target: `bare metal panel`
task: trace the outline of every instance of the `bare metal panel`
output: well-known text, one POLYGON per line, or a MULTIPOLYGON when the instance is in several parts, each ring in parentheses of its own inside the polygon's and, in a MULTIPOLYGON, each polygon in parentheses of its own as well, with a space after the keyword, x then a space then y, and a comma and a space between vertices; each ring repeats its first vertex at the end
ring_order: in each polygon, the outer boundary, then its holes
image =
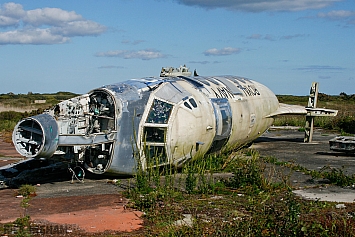
POLYGON ((183 98, 190 96, 191 94, 188 92, 178 84, 172 81, 171 81, 167 83, 166 83, 162 86, 159 89, 155 94, 155 96, 156 96, 170 102, 175 103, 175 104, 180 102, 183 98))

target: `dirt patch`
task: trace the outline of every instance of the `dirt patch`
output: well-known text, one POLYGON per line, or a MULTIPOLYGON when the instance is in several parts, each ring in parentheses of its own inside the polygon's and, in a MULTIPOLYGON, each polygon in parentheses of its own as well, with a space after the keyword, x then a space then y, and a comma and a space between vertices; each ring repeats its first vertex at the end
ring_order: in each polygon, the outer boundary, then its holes
POLYGON ((16 190, 10 189, 3 189, 5 190, 0 190, 0 211, 1 209, 0 216, 0 223, 6 223, 14 220, 19 217, 20 217, 24 214, 24 210, 21 208, 20 204, 22 200, 22 198, 16 198, 17 192, 16 190))
POLYGON ((51 226, 51 228, 60 226, 68 229, 64 231, 75 229, 84 233, 101 233, 106 231, 113 232, 129 232, 140 229, 143 223, 141 217, 143 213, 130 208, 126 208, 128 200, 120 194, 105 194, 78 196, 57 197, 49 198, 42 198, 38 196, 31 199, 28 207, 26 211, 20 204, 23 199, 22 197, 16 197, 16 190, 6 189, 0 191, 0 207, 1 211, 0 218, 0 223, 9 223, 14 221, 18 218, 29 214, 32 223, 38 226, 51 226))
POLYGON ((0 104, 0 112, 10 111, 21 112, 32 112, 30 111, 35 110, 38 109, 34 106, 15 107, 8 105, 10 106, 6 105, 0 104))
MULTIPOLYGON (((13 144, 12 143, 4 142, 1 138, 0 141, 0 157, 14 157, 23 158, 16 150, 13 144)), ((1 164, 0 162, 0 166, 3 166, 2 162, 1 164)))
MULTIPOLYGON (((0 224, 9 223, 14 221, 18 218, 29 214, 32 223, 40 227, 34 230, 37 233, 52 234, 64 234, 67 236, 89 235, 89 236, 108 231, 108 233, 125 232, 129 232, 137 230, 142 227, 143 221, 141 217, 143 213, 126 207, 128 201, 120 194, 121 190, 117 189, 114 184, 108 184, 107 179, 97 180, 91 180, 87 179, 84 183, 70 183, 69 180, 60 182, 53 181, 37 186, 37 196, 31 198, 27 210, 21 207, 22 197, 17 197, 17 189, 6 189, 0 190, 0 224)), ((21 160, 20 156, 17 152, 12 144, 0 140, 0 167, 21 160)))
POLYGON ((61 224, 77 225, 82 230, 86 232, 103 232, 107 230, 111 231, 128 232, 139 229, 142 225, 141 212, 130 209, 126 209, 126 205, 128 201, 119 194, 106 194, 102 195, 93 195, 81 197, 79 196, 52 198, 40 198, 31 200, 28 213, 34 223, 41 223, 42 219, 52 223, 61 224))

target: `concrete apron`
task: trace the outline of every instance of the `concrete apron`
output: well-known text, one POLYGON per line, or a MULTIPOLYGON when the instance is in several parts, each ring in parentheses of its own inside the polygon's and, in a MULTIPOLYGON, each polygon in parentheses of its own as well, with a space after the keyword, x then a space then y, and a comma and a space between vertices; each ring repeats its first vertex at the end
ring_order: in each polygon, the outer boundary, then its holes
POLYGON ((341 203, 354 203, 355 199, 355 191, 354 189, 337 187, 332 186, 330 187, 324 187, 314 188, 295 190, 292 192, 299 196, 309 200, 321 201, 325 201, 341 203))
MULTIPOLYGON (((304 133, 297 130, 296 127, 271 127, 268 131, 255 141, 251 148, 257 149, 261 156, 265 157, 269 156, 274 157, 283 162, 292 162, 301 166, 309 170, 313 170, 321 172, 323 167, 329 167, 341 170, 348 175, 355 174, 355 154, 348 154, 331 151, 329 147, 329 140, 335 137, 336 134, 320 129, 316 129, 313 135, 313 143, 303 143, 304 133)), ((320 183, 316 181, 310 182, 311 176, 302 174, 302 172, 292 172, 291 180, 293 181, 292 185, 296 189, 294 193, 306 199, 313 200, 325 201, 343 203, 353 203, 355 198, 355 186, 343 188, 338 186, 328 184, 320 183)))

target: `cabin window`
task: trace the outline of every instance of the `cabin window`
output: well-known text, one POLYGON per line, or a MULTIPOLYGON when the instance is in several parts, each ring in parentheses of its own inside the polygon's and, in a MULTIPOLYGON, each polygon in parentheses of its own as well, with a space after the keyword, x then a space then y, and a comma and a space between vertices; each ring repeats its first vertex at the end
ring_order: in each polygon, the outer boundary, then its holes
POLYGON ((221 111, 222 123, 222 130, 221 134, 222 136, 224 135, 228 136, 230 132, 231 123, 231 119, 230 114, 229 116, 226 112, 226 110, 221 110, 220 113, 221 111))
POLYGON ((192 110, 192 108, 189 103, 185 102, 184 101, 184 105, 191 110, 192 110))
POLYGON ((147 118, 147 123, 163 124, 167 124, 170 116, 173 105, 157 99, 154 99, 153 103, 150 109, 150 111, 147 118))
POLYGON ((184 102, 184 106, 191 110, 192 110, 192 108, 193 106, 193 108, 197 108, 197 104, 195 100, 192 98, 191 97, 188 101, 190 102, 185 101, 187 102, 184 102), (191 104, 192 106, 191 108, 191 104))
POLYGON ((190 98, 189 101, 194 108, 198 107, 197 106, 197 104, 193 98, 190 98))
POLYGON ((145 141, 148 142, 164 143, 165 142, 166 128, 167 127, 144 127, 144 131, 145 141))
POLYGON ((144 152, 146 165, 148 167, 152 165, 157 166, 165 164, 168 162, 168 157, 166 149, 166 143, 168 128, 168 124, 171 113, 174 105, 156 98, 154 99, 147 116, 146 122, 143 128, 141 139, 142 145, 142 149, 144 152))

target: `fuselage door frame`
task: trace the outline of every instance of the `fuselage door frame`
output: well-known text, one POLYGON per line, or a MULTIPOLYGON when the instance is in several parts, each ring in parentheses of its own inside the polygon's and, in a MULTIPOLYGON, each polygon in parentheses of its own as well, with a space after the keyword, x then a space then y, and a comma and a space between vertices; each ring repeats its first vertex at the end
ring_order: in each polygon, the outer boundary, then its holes
POLYGON ((216 130, 215 128, 216 133, 208 153, 210 153, 221 149, 227 142, 231 134, 232 128, 232 113, 229 101, 225 98, 211 98, 211 104, 212 104, 215 117, 215 124, 216 130))

